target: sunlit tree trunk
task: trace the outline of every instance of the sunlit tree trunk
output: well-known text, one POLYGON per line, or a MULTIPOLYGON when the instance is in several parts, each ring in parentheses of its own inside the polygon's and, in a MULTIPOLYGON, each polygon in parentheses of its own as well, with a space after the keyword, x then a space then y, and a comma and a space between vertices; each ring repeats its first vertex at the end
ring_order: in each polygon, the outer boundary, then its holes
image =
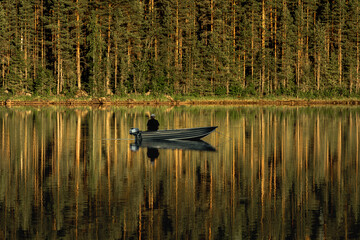
POLYGON ((254 38, 255 34, 255 29, 254 14, 254 10, 252 10, 251 19, 251 78, 253 82, 254 80, 254 66, 255 50, 254 44, 255 40, 254 38))
MULTIPOLYGON (((175 46, 174 61, 176 73, 178 71, 179 67, 179 2, 180 1, 176 0, 176 17, 175 22, 176 20, 175 33, 175 46)), ((175 91, 177 91, 178 87, 178 81, 176 78, 175 83, 175 91)))
POLYGON ((58 15, 57 22, 57 31, 56 38, 57 56, 57 95, 59 95, 62 90, 62 66, 61 62, 62 62, 61 56, 61 52, 60 45, 61 47, 60 36, 60 28, 61 26, 59 17, 58 15))
POLYGON ((116 39, 115 41, 115 45, 114 62, 114 86, 115 92, 117 91, 118 83, 118 68, 117 70, 118 66, 118 43, 116 39))
POLYGON ((265 46, 266 40, 266 21, 265 4, 265 0, 262 0, 262 32, 261 36, 262 56, 262 61, 261 80, 261 93, 265 92, 264 91, 265 79, 265 71, 266 67, 265 64, 266 52, 266 44, 265 46))
POLYGON ((76 16, 76 69, 77 83, 77 87, 80 91, 81 87, 81 72, 80 57, 80 35, 81 29, 79 9, 79 4, 78 0, 76 0, 76 2, 77 8, 75 12, 76 16))
MULTIPOLYGON (((151 0, 150 3, 150 9, 151 25, 154 31, 158 26, 154 23, 156 23, 156 17, 155 4, 154 0, 151 0)), ((157 33, 155 33, 154 36, 154 61, 157 62, 158 58, 158 40, 157 33)))
POLYGON ((356 35, 356 42, 357 40, 356 47, 356 90, 358 93, 360 84, 359 78, 359 74, 360 62, 359 58, 360 60, 359 53, 359 40, 360 42, 359 36, 359 32, 357 32, 356 35))
MULTIPOLYGON (((287 38, 286 30, 287 32, 286 27, 287 29, 286 23, 287 22, 283 21, 283 31, 282 36, 283 40, 281 56, 282 56, 282 64, 281 62, 282 68, 282 72, 284 73, 286 68, 285 57, 285 49, 286 47, 284 43, 286 43, 286 36, 287 38)), ((283 0, 283 10, 282 8, 283 15, 285 15, 286 5, 286 0, 283 0)), ((287 78, 285 75, 283 78, 283 88, 286 88, 287 78)))
MULTIPOLYGON (((274 24, 275 20, 274 17, 274 13, 275 9, 273 5, 271 5, 275 3, 270 3, 269 8, 269 17, 270 17, 269 21, 269 25, 270 29, 269 32, 270 32, 268 41, 270 41, 273 43, 275 42, 274 29, 274 24)), ((272 62, 267 68, 268 75, 267 78, 267 83, 268 87, 267 92, 270 92, 270 94, 273 90, 274 84, 275 66, 275 58, 274 60, 274 66, 272 66, 272 62)), ((270 50, 276 51, 275 50, 274 46, 272 49, 268 48, 270 50)), ((267 56, 270 57, 271 55, 271 54, 267 56)))
POLYGON ((191 44, 191 59, 190 80, 191 85, 194 84, 195 73, 194 75, 194 73, 197 66, 197 61, 198 61, 195 55, 196 53, 196 42, 194 39, 196 35, 196 25, 197 27, 196 20, 196 4, 194 3, 192 3, 192 9, 191 13, 192 19, 191 44))
POLYGON ((343 10, 342 4, 342 0, 339 0, 339 7, 340 7, 339 11, 340 11, 339 17, 339 21, 338 38, 338 46, 339 52, 338 56, 339 74, 339 81, 340 87, 342 84, 342 77, 343 73, 342 64, 342 25, 343 19, 342 8, 343 10))
MULTIPOLYGON (((214 25, 214 0, 210 0, 210 29, 212 41, 213 44, 214 25)), ((212 66, 211 81, 211 93, 215 92, 214 91, 214 87, 215 69, 215 56, 216 55, 212 54, 212 66)))
POLYGON ((273 86, 274 90, 276 90, 278 86, 278 78, 277 67, 278 61, 277 63, 278 57, 278 55, 277 50, 278 52, 277 38, 277 5, 274 9, 274 44, 274 81, 273 86))
MULTIPOLYGON (((42 21, 41 30, 41 66, 44 70, 45 66, 45 29, 44 24, 42 21)), ((44 0, 41 0, 41 19, 44 19, 44 0)))
POLYGON ((232 0, 232 40, 233 56, 233 63, 235 67, 236 61, 236 8, 236 4, 235 0, 232 0))
MULTIPOLYGON (((132 40, 128 39, 127 50, 127 72, 130 72, 131 66, 131 56, 132 52, 131 41, 132 40)), ((125 80, 124 78, 125 76, 126 75, 122 74, 121 82, 122 86, 125 80)), ((135 94, 136 92, 136 88, 134 88, 135 94)), ((134 86, 135 84, 135 78, 134 80, 134 86)))
POLYGON ((39 9, 37 2, 36 1, 34 8, 34 39, 33 56, 33 78, 35 81, 36 77, 37 71, 38 51, 37 49, 38 45, 38 28, 37 28, 39 17, 38 13, 39 9))
POLYGON ((111 8, 112 8, 111 4, 108 4, 108 19, 107 40, 107 51, 106 68, 105 87, 105 91, 108 95, 112 93, 110 89, 110 80, 111 64, 110 60, 111 42, 111 8))
POLYGON ((317 82, 317 88, 318 92, 320 90, 321 74, 321 55, 319 51, 317 54, 317 72, 316 76, 317 82))
POLYGON ((174 58, 175 72, 176 72, 174 88, 175 92, 177 92, 181 91, 182 87, 181 85, 180 87, 180 81, 179 79, 181 74, 182 68, 182 38, 181 33, 182 35, 182 30, 180 26, 180 4, 179 0, 176 0, 175 19, 175 49, 174 58))
POLYGON ((302 54, 303 42, 303 5, 301 1, 302 0, 299 0, 298 3, 299 19, 297 19, 298 23, 297 36, 297 58, 296 77, 296 83, 299 88, 300 84, 300 80, 302 73, 302 68, 303 62, 302 64, 303 58, 302 54))
POLYGON ((282 55, 281 61, 282 83, 284 89, 288 89, 289 81, 295 78, 296 72, 296 62, 295 62, 297 54, 293 49, 292 44, 296 45, 297 39, 297 34, 293 32, 292 22, 292 18, 289 10, 287 5, 288 5, 286 0, 283 0, 282 5, 282 23, 281 27, 282 35, 281 49, 282 49, 281 55, 282 55))
POLYGON ((305 55, 305 65, 308 65, 309 59, 309 30, 310 18, 311 14, 309 12, 309 6, 307 6, 306 15, 306 38, 305 55))
POLYGON ((23 29, 19 30, 21 31, 21 49, 23 56, 24 64, 24 68, 22 73, 20 77, 21 85, 21 90, 25 88, 26 88, 26 84, 28 79, 28 38, 27 40, 28 36, 28 28, 26 20, 25 20, 23 29), (24 83, 25 81, 25 85, 24 83))

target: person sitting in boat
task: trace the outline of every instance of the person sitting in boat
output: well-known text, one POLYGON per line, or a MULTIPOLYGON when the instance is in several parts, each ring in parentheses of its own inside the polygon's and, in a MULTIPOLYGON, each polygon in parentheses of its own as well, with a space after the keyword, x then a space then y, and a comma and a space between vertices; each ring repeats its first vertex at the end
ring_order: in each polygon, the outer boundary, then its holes
POLYGON ((155 118, 155 114, 151 114, 150 117, 150 118, 147 123, 147 131, 157 131, 159 127, 159 123, 155 118))

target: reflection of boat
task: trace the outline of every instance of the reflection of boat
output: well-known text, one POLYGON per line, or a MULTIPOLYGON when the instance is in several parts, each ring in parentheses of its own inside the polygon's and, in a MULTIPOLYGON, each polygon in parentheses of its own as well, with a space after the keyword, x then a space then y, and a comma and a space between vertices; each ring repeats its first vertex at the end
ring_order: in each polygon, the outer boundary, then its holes
POLYGON ((131 128, 130 130, 130 134, 135 136, 137 140, 138 139, 165 140, 198 140, 206 136, 212 132, 218 127, 216 126, 212 126, 214 127, 205 127, 191 128, 179 129, 169 130, 147 131, 141 131, 140 132, 138 128, 131 128))
POLYGON ((200 140, 196 141, 184 140, 147 140, 143 139, 145 140, 135 142, 130 144, 130 149, 133 151, 137 151, 140 147, 156 149, 180 149, 189 150, 208 151, 216 151, 216 150, 213 146, 206 142, 200 140))

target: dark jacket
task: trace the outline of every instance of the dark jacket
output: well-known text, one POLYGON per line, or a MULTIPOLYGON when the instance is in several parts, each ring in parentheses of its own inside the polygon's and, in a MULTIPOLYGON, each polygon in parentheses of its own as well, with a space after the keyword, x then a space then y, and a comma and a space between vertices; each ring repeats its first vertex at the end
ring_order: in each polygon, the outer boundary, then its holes
POLYGON ((152 118, 147 122, 147 130, 150 131, 157 131, 159 126, 159 122, 156 119, 152 118))

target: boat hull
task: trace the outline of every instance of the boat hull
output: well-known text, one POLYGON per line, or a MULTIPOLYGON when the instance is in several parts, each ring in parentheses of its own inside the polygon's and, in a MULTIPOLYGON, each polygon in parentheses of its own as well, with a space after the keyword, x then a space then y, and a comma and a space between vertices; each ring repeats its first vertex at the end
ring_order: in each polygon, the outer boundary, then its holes
POLYGON ((136 138, 139 138, 149 140, 198 140, 206 136, 212 132, 217 128, 217 126, 214 126, 210 127, 189 128, 181 129, 168 130, 148 131, 140 131, 136 138))

